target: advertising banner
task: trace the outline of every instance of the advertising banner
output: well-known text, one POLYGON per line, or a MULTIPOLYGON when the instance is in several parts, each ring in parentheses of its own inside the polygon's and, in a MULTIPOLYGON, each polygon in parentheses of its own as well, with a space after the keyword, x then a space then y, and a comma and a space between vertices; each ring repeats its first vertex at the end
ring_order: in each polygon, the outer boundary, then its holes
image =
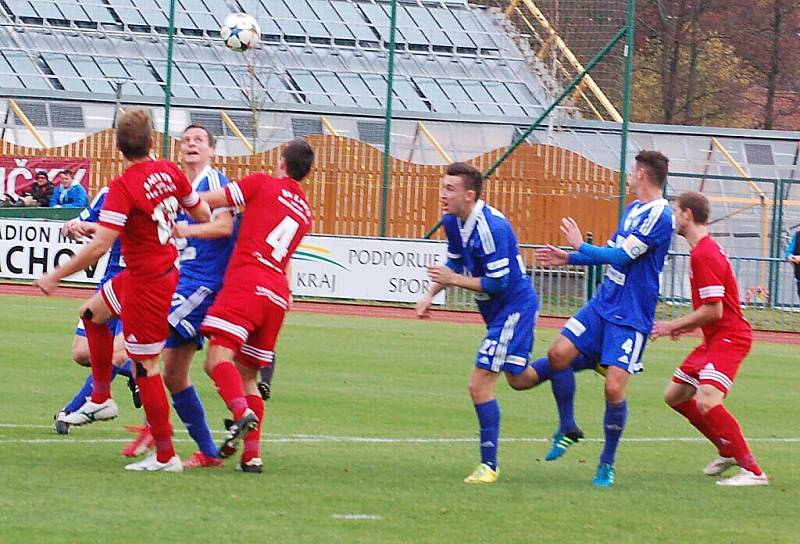
MULTIPOLYGON (((294 294, 306 296, 399 302, 415 302, 432 286, 426 271, 427 266, 446 263, 446 243, 440 241, 383 239, 314 235, 305 237, 292 259, 292 289, 294 294)), ((434 298, 434 304, 445 304, 445 292, 434 298)))
POLYGON ((37 170, 44 170, 48 172, 48 177, 54 184, 58 184, 58 174, 65 169, 71 169, 74 173, 74 179, 78 182, 88 191, 89 176, 91 163, 88 159, 72 158, 24 157, 0 157, 0 196, 9 194, 21 196, 33 182, 37 170))
MULTIPOLYGON (((76 242, 63 237, 60 231, 63 222, 1 219, 0 224, 0 278, 5 279, 33 280, 52 270, 58 265, 65 262, 81 249, 81 245, 89 241, 76 242)), ((82 283, 97 284, 104 274, 109 256, 105 254, 95 266, 66 278, 66 281, 82 283)))

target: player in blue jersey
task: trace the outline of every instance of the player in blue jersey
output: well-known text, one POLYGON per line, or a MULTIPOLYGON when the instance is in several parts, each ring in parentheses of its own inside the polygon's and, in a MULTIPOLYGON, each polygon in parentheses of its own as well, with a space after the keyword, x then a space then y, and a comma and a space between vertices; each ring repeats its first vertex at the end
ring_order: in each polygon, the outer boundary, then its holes
MULTIPOLYGON (((671 208, 663 197, 663 190, 668 172, 668 158, 656 151, 642 151, 637 155, 634 170, 628 177, 628 185, 637 197, 626 209, 616 231, 604 248, 585 243, 579 227, 572 218, 563 218, 561 229, 576 252, 568 253, 551 245, 536 251, 537 262, 546 266, 607 264, 605 278, 594 298, 569 320, 548 351, 548 359, 553 370, 571 372, 571 363, 577 357, 599 358, 600 364, 606 368, 605 389, 606 404, 604 420, 605 444, 593 484, 598 487, 612 487, 615 475, 614 463, 617 447, 627 419, 626 387, 630 376, 643 370, 642 359, 647 338, 651 332, 659 291, 659 277, 670 245, 675 223, 671 208)), ((570 384, 564 381, 565 390, 556 395, 557 403, 573 405, 575 388, 574 376, 570 384)), ((567 449, 573 441, 558 440, 558 433, 552 447, 567 449)))
MULTIPOLYGON (((200 332, 200 325, 222 285, 222 281, 235 240, 235 225, 234 210, 227 208, 214 209, 210 223, 196 223, 183 211, 179 212, 174 233, 179 249, 180 273, 169 316, 170 334, 163 352, 164 368, 164 382, 171 395, 175 410, 199 448, 193 456, 183 462, 185 468, 222 466, 222 461, 207 424, 203 405, 190 379, 189 371, 194 354, 203 347, 204 339, 200 332)), ((184 130, 180 146, 183 169, 197 192, 217 191, 229 183, 225 175, 211 167, 216 141, 214 135, 202 125, 191 125, 184 130)), ((138 454, 152 439, 147 426, 135 429, 139 434, 122 452, 130 456, 138 454)))
MULTIPOLYGON (((91 394, 93 382, 91 372, 80 389, 69 403, 54 415, 54 428, 60 434, 67 434, 71 425, 82 425, 91 421, 90 416, 81 412, 81 408, 91 394)), ((62 235, 74 240, 90 237, 93 232, 109 188, 102 188, 87 208, 83 210, 77 218, 69 221, 62 226, 62 235)), ((117 319, 113 319, 108 322, 109 329, 115 336, 112 379, 118 374, 124 375, 128 381, 128 386, 132 393, 134 405, 138 408, 141 404, 137 385, 131 371, 131 365, 126 353, 122 336, 121 322, 117 319)), ((73 360, 81 366, 89 367, 89 349, 83 322, 79 321, 76 329, 71 351, 73 360)), ((111 248, 105 273, 98 286, 98 290, 108 281, 125 268, 121 252, 121 245, 118 238, 111 248)))
POLYGON ((450 285, 474 291, 477 304, 487 328, 487 333, 479 348, 469 383, 469 392, 475 407, 480 429, 481 464, 464 481, 468 483, 494 483, 498 476, 497 454, 500 423, 500 410, 493 390, 502 371, 512 389, 528 389, 536 384, 535 373, 527 363, 533 344, 533 332, 538 306, 538 299, 525 269, 511 224, 501 213, 481 200, 483 177, 477 169, 465 163, 450 164, 442 181, 441 198, 445 214, 443 221, 448 244, 446 266, 432 266, 427 269, 434 286, 417 302, 416 311, 419 318, 427 317, 434 297, 450 285), (461 275, 465 271, 471 275, 461 275))

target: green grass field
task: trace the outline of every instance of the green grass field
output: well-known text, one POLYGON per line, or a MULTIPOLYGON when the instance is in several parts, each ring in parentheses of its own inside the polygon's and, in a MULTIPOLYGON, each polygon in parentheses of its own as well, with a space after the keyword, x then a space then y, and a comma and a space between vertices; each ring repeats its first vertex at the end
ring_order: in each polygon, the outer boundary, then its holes
MULTIPOLYGON (((85 370, 70 362, 68 354, 79 300, 2 296, 0 302, 0 542, 199 542, 461 542, 702 542, 800 542, 800 399, 800 359, 797 346, 757 344, 740 374, 728 407, 739 417, 756 455, 773 481, 768 488, 720 488, 700 471, 715 453, 684 421, 661 402, 662 390, 676 365, 693 343, 661 341, 648 347, 645 373, 633 380, 630 392, 631 418, 617 459, 617 483, 612 490, 596 490, 590 484, 602 443, 602 380, 592 372, 578 375, 578 419, 590 438, 554 464, 541 461, 557 419, 549 387, 516 393, 503 384, 497 389, 502 409, 501 478, 494 486, 467 486, 461 480, 478 463, 476 419, 465 387, 482 329, 475 325, 290 313, 281 338, 273 399, 267 403, 264 475, 234 473, 233 465, 178 474, 126 473, 119 451, 129 437, 121 425, 139 423, 142 414, 132 408, 123 381, 114 385, 122 416, 118 420, 72 430, 69 436, 57 436, 50 427, 52 414, 66 402, 85 377, 85 370)), ((198 363, 193 374, 205 402, 212 427, 219 431, 225 410, 198 363)), ((188 456, 195 450, 174 414, 180 455, 188 456)), ((556 331, 539 330, 534 354, 542 355, 556 331)))

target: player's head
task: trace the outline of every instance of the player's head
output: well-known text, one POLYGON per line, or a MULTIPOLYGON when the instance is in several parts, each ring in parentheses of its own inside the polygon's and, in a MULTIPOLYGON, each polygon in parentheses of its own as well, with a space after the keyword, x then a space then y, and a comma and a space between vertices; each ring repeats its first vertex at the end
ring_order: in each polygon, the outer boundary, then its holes
POLYGON ((456 162, 449 165, 442 180, 440 196, 444 212, 450 214, 465 218, 482 194, 483 177, 480 171, 474 167, 464 162, 456 162))
POLYGON ((689 191, 681 194, 678 198, 676 204, 676 230, 678 234, 683 235, 694 226, 706 226, 710 213, 710 203, 706 196, 698 192, 689 191))
POLYGON ((293 140, 288 143, 282 152, 280 169, 289 177, 299 182, 303 180, 309 173, 314 163, 314 149, 304 140, 299 138, 293 140))
POLYGON ((209 165, 215 154, 216 139, 209 129, 199 124, 191 124, 184 130, 180 145, 180 151, 183 163, 187 165, 197 165, 202 166, 209 165))
POLYGON ((122 114, 118 117, 116 125, 117 131, 117 146, 125 158, 131 161, 148 157, 151 149, 151 142, 152 120, 149 114, 145 110, 139 109, 131 109, 122 114))
POLYGON ((46 171, 44 170, 38 170, 35 175, 35 182, 39 185, 46 185, 48 181, 48 176, 46 171))
POLYGON ((658 151, 641 151, 635 158, 636 161, 633 174, 634 175, 628 176, 628 183, 635 192, 640 187, 642 182, 646 182, 659 189, 663 189, 668 175, 668 165, 669 161, 667 157, 658 151))
POLYGON ((74 176, 73 171, 69 169, 65 169, 61 171, 59 180, 63 188, 69 188, 73 182, 74 176))

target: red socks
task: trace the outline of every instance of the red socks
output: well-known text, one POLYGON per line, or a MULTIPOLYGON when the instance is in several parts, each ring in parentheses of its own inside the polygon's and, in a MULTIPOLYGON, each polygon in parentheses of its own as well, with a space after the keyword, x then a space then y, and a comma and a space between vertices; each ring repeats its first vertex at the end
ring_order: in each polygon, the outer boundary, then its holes
POLYGON ((262 427, 263 423, 265 403, 260 395, 247 395, 246 399, 248 406, 255 414, 259 421, 258 425, 256 429, 246 434, 244 438, 244 450, 241 458, 244 463, 248 462, 254 458, 260 457, 260 440, 262 427))
POLYGON ((708 425, 719 436, 721 444, 725 444, 727 450, 736 460, 739 466, 757 475, 761 475, 762 471, 752 455, 739 425, 737 421, 727 410, 721 403, 713 408, 706 414, 705 418, 708 425))
POLYGON ((136 381, 139 387, 143 407, 155 442, 158 462, 165 463, 175 455, 172 439, 172 429, 169 418, 170 409, 161 374, 147 377, 137 377, 136 381))
POLYGON ((92 402, 102 403, 111 397, 111 381, 112 377, 113 337, 106 324, 98 324, 86 319, 82 319, 85 329, 90 352, 90 360, 93 382, 93 387, 91 397, 92 402))
POLYGON ((245 397, 241 376, 233 363, 228 361, 223 361, 217 365, 211 373, 211 377, 215 384, 218 393, 223 400, 235 419, 241 418, 248 407, 248 403, 245 397))
POLYGON ((690 423, 716 446, 721 456, 726 457, 733 457, 731 449, 720 441, 720 437, 707 421, 705 416, 698 409, 695 399, 691 397, 688 401, 672 406, 673 409, 684 416, 690 423))

